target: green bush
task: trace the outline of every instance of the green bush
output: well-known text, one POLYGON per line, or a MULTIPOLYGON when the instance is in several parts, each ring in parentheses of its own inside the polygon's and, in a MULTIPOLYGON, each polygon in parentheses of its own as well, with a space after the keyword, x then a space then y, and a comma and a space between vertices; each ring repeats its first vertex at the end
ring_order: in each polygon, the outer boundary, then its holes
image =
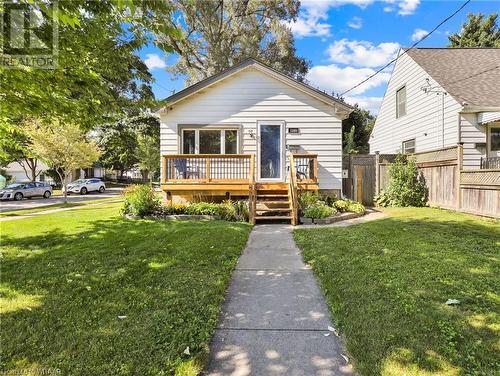
POLYGON ((220 204, 204 202, 193 203, 189 204, 186 208, 186 214, 193 215, 207 215, 218 216, 222 215, 223 211, 220 204))
POLYGON ((320 196, 316 193, 308 191, 301 193, 298 198, 298 201, 299 207, 302 211, 311 206, 314 205, 318 204, 321 200, 320 196))
POLYGON ((248 221, 249 213, 248 202, 243 200, 237 201, 226 200, 222 203, 198 202, 187 204, 182 204, 164 205, 157 212, 161 215, 165 216, 170 215, 178 215, 182 214, 193 215, 204 215, 219 216, 228 221, 248 221))
POLYGON ((347 207, 346 211, 348 212, 359 213, 363 213, 367 210, 366 209, 364 205, 360 203, 355 201, 350 200, 346 203, 348 204, 347 207))
POLYGON ((414 206, 419 207, 426 206, 428 198, 428 190, 425 184, 423 177, 419 176, 417 166, 414 158, 410 158, 406 159, 403 155, 398 155, 394 164, 390 165, 388 173, 390 178, 390 182, 388 188, 375 197, 376 204, 380 206, 390 206, 403 207, 414 206))
POLYGON ((336 209, 326 205, 327 204, 321 203, 316 203, 306 208, 303 212, 304 217, 316 219, 319 219, 329 217, 335 214, 336 213, 336 209))
POLYGON ((160 198, 152 188, 148 185, 133 185, 128 187, 124 191, 124 205, 122 209, 122 214, 129 214, 141 217, 157 214, 161 209, 161 202, 160 198))
POLYGON ((337 200, 333 203, 334 205, 334 206, 338 211, 343 212, 347 211, 349 204, 350 203, 344 200, 337 200))

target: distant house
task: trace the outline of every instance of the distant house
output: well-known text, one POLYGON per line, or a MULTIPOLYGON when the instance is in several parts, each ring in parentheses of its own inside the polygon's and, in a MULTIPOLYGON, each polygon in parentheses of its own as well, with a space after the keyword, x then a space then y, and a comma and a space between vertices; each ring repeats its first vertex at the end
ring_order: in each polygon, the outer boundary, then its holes
POLYGON ((257 197, 286 195, 290 188, 290 165, 292 160, 298 184, 304 189, 319 190, 340 195, 342 187, 342 122, 352 110, 350 106, 339 100, 292 78, 254 59, 247 59, 241 63, 189 87, 165 99, 164 105, 157 113, 161 121, 162 189, 170 196, 181 196, 187 199, 200 196, 247 197, 252 194, 252 181, 256 182, 257 197))
POLYGON ((500 48, 417 48, 402 50, 394 68, 385 96, 370 139, 370 152, 391 153, 403 152, 407 153, 427 151, 463 143, 464 157, 464 169, 471 169, 500 167, 500 48))

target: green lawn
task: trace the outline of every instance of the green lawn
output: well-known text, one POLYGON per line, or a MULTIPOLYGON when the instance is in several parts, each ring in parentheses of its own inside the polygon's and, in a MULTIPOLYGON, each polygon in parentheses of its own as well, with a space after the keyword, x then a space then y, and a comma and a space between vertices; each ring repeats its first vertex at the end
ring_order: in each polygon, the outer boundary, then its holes
POLYGON ((119 204, 104 204, 100 206, 1 223, 2 270, 1 283, 1 370, 60 369, 62 375, 192 375, 202 366, 207 354, 207 345, 214 331, 225 290, 238 257, 245 244, 251 227, 247 224, 218 221, 204 222, 129 221, 119 217, 119 204), (182 354, 188 346, 192 356, 182 354))
POLYGON ((13 210, 0 213, 0 218, 5 217, 14 217, 23 215, 36 213, 48 210, 64 208, 68 208, 82 206, 90 204, 110 202, 114 202, 121 201, 121 198, 118 197, 114 198, 104 198, 79 202, 75 202, 61 203, 42 206, 33 208, 21 209, 13 210))
POLYGON ((319 279, 334 317, 346 339, 348 349, 361 375, 500 375, 500 223, 471 216, 430 208, 408 209, 387 209, 388 218, 344 228, 302 229, 295 231, 295 238, 319 279), (460 299, 460 305, 445 305, 448 299, 460 299))

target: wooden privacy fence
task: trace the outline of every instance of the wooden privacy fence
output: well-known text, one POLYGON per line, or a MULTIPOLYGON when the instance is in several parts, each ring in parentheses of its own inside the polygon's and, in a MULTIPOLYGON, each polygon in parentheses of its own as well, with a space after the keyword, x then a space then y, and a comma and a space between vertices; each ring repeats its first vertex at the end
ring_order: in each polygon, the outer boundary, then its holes
MULTIPOLYGON (((463 170, 463 152, 462 145, 413 154, 409 157, 415 158, 420 175, 424 178, 429 194, 429 205, 439 207, 461 211, 474 214, 500 218, 500 169, 463 170)), ((380 155, 375 157, 377 178, 375 192, 379 192, 387 187, 389 183, 388 168, 397 155, 380 155)))
MULTIPOLYGON (((462 145, 450 147, 408 155, 416 160, 420 176, 424 179, 429 193, 429 205, 439 207, 461 211, 474 214, 500 218, 500 168, 471 170, 463 170, 463 152, 462 145)), ((367 205, 372 205, 374 196, 381 191, 387 188, 390 182, 388 171, 391 164, 395 162, 397 154, 378 154, 374 155, 347 155, 343 157, 343 194, 349 198, 362 202, 367 205)))

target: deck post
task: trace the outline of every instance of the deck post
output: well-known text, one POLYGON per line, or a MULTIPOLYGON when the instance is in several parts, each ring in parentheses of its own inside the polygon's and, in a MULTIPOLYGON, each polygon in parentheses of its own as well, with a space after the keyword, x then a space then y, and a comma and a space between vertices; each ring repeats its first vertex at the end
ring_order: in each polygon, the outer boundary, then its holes
POLYGON ((209 183, 211 180, 211 163, 210 158, 207 158, 205 161, 205 173, 206 179, 209 183))
POLYGON ((163 165, 162 168, 162 177, 163 183, 166 183, 167 179, 167 159, 164 155, 162 158, 163 165))

